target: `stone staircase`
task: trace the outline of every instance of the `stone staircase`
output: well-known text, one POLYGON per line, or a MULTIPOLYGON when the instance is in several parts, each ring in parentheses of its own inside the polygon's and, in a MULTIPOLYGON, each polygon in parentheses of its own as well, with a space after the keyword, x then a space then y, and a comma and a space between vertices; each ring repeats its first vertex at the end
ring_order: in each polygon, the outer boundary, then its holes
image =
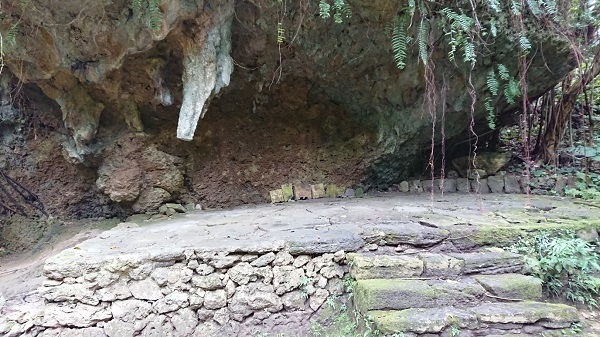
POLYGON ((350 274, 356 281, 354 288, 354 304, 357 310, 374 324, 375 328, 386 336, 462 336, 572 336, 571 326, 579 321, 577 310, 571 306, 542 302, 542 280, 521 274, 524 262, 522 256, 498 249, 489 248, 478 252, 464 253, 432 253, 428 252, 398 253, 392 250, 349 254, 350 274))

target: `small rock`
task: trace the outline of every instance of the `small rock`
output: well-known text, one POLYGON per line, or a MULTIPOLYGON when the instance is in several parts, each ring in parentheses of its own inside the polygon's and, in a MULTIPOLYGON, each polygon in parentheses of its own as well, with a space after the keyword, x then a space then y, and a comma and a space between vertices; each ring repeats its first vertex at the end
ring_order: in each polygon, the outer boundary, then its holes
POLYGON ((231 280, 228 280, 225 286, 226 295, 228 299, 232 297, 235 293, 236 289, 235 283, 231 280))
POLYGON ((246 254, 248 255, 243 255, 240 260, 243 262, 251 262, 258 258, 258 255, 250 254, 246 254))
POLYGON ((306 303, 308 295, 299 290, 296 290, 285 294, 281 297, 285 310, 306 310, 306 303))
POLYGON ((227 296, 225 290, 221 289, 213 291, 207 291, 204 297, 204 307, 207 309, 219 309, 225 307, 227 304, 227 296))
POLYGON ((321 306, 327 299, 329 295, 329 293, 327 290, 318 288, 313 295, 310 296, 309 303, 310 308, 314 311, 318 310, 321 306))
POLYGON ((228 309, 226 308, 222 308, 214 312, 213 318, 218 324, 223 325, 229 322, 230 320, 230 314, 228 309))
POLYGON ((154 303, 153 308, 159 313, 163 313, 170 312, 189 306, 189 295, 185 293, 177 291, 174 291, 154 303))
POLYGON ((159 288, 158 284, 149 279, 138 281, 130 281, 128 285, 130 291, 134 298, 142 300, 148 300, 152 301, 157 300, 163 297, 163 295, 159 288))
POLYGON ((190 294, 189 302, 190 308, 195 309, 199 309, 202 305, 204 301, 204 297, 197 294, 192 294, 191 296, 190 294))
POLYGON ((129 337, 129 336, 133 337, 135 332, 135 328, 133 323, 125 322, 118 319, 112 319, 104 324, 104 332, 107 336, 112 337, 129 337))
POLYGON ((240 261, 241 257, 240 255, 226 255, 218 254, 210 259, 209 263, 215 268, 217 269, 221 269, 228 268, 232 266, 237 262, 240 261))
POLYGON ((198 268, 199 264, 197 260, 195 259, 191 259, 193 260, 189 260, 188 264, 187 262, 187 267, 194 270, 197 268, 198 268))
POLYGON ((293 263, 294 259, 292 255, 285 251, 281 251, 276 254, 276 257, 272 263, 275 266, 280 266, 289 265, 293 263))
POLYGON ((232 268, 229 269, 227 273, 232 281, 240 285, 248 284, 252 280, 250 279, 257 278, 255 274, 254 269, 249 263, 245 262, 241 262, 232 268))
POLYGON ((190 336, 193 332, 198 323, 198 319, 196 313, 192 310, 187 308, 183 308, 175 313, 170 319, 171 323, 172 323, 175 330, 175 335, 180 336, 190 336))
POLYGON ((320 271, 320 274, 324 276, 325 278, 330 279, 335 277, 339 277, 340 278, 344 276, 344 270, 342 266, 338 265, 333 265, 331 266, 327 266, 323 267, 320 271))
POLYGON ((250 263, 251 266, 256 267, 262 267, 266 266, 275 260, 276 256, 274 252, 270 252, 268 253, 263 255, 258 258, 250 263))
POLYGON ((207 290, 214 290, 219 289, 224 287, 224 285, 219 274, 211 274, 204 276, 198 275, 194 275, 191 280, 193 285, 202 289, 207 290))
POLYGON ((167 203, 165 204, 168 208, 172 209, 178 213, 185 213, 186 211, 185 207, 183 205, 176 203, 167 203))
POLYGON ((200 275, 208 275, 214 272, 215 268, 207 264, 203 263, 202 263, 198 265, 195 270, 200 275))
POLYGON ((373 244, 368 244, 363 247, 364 250, 367 251, 375 251, 379 249, 377 248, 379 248, 377 244, 371 243, 373 244))
POLYGON ((343 261, 346 257, 346 255, 344 251, 342 250, 335 252, 333 256, 333 261, 337 263, 339 263, 343 261))
POLYGON ((293 265, 295 268, 299 268, 307 264, 311 259, 308 255, 301 255, 297 257, 296 258, 293 263, 293 265))
POLYGON ((214 315, 214 311, 203 308, 198 310, 197 311, 197 315, 199 320, 203 322, 208 320, 212 319, 213 315, 214 315))

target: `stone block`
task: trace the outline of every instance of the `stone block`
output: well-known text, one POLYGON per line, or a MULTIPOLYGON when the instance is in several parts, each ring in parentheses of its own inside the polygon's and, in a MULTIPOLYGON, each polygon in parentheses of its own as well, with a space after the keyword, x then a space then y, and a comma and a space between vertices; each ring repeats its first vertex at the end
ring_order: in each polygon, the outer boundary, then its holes
POLYGON ((423 186, 420 180, 411 180, 410 183, 409 191, 412 192, 418 193, 419 192, 423 192, 423 186))
MULTIPOLYGON (((385 335, 390 335, 411 333, 422 334, 435 334, 436 336, 444 330, 451 326, 462 329, 473 329, 478 327, 477 315, 467 310, 463 310, 456 308, 436 308, 430 309, 412 308, 399 311, 373 311, 369 313, 379 332, 385 335)), ((461 337, 464 334, 460 333, 461 337)))
POLYGON ((462 272, 465 274, 472 274, 476 273, 487 274, 512 273, 521 271, 524 263, 522 255, 504 251, 489 251, 487 252, 461 253, 447 253, 452 257, 464 261, 464 268, 462 272))
POLYGON ((292 184, 284 184, 280 186, 282 187, 281 188, 284 201, 288 201, 292 199, 294 195, 293 188, 292 184))
POLYGON ((351 253, 346 256, 350 266, 350 275, 356 279, 389 279, 420 276, 423 271, 423 261, 411 256, 395 256, 379 255, 369 256, 351 253))
POLYGON ((297 183, 293 185, 294 195, 294 199, 297 200, 303 200, 310 199, 312 195, 311 188, 312 187, 308 184, 302 183, 297 183))
POLYGON ((475 282, 458 282, 451 280, 432 281, 399 279, 369 279, 365 280, 357 280, 355 287, 355 303, 358 310, 364 313, 371 310, 400 310, 412 308, 435 308, 447 306, 464 306, 482 300, 485 295, 485 289, 475 282))
POLYGON ((361 187, 359 187, 355 189, 355 197, 359 198, 363 198, 364 196, 364 189, 361 187))
POLYGON ((325 197, 325 191, 324 184, 320 183, 318 184, 316 184, 310 185, 311 191, 311 195, 313 199, 316 199, 325 197))
POLYGON ((327 184, 325 187, 325 196, 329 198, 334 198, 339 197, 344 193, 345 189, 334 184, 327 184))
POLYGON ((435 185, 433 180, 423 180, 421 184, 423 191, 428 192, 432 192, 433 189, 433 192, 439 192, 439 185, 435 185))
POLYGON ((409 187, 409 183, 406 181, 402 181, 399 185, 399 191, 404 193, 409 192, 410 188, 409 187))
POLYGON ((285 202, 284 195, 282 189, 278 189, 270 191, 270 195, 271 203, 276 203, 285 202))
POLYGON ((542 300, 542 281, 535 277, 518 274, 508 273, 510 274, 490 275, 476 275, 471 277, 474 279, 493 295, 499 297, 511 299, 532 300, 542 300))
POLYGON ((458 178, 457 177, 456 182, 457 191, 463 193, 469 193, 470 191, 470 181, 466 178, 458 178))
POLYGON ((467 178, 475 180, 477 179, 481 179, 488 176, 485 170, 479 169, 472 169, 468 172, 468 176, 467 178))
POLYGON ((499 323, 504 324, 508 323, 525 324, 532 324, 538 322, 559 323, 563 322, 568 323, 579 321, 577 309, 573 307, 562 304, 556 304, 527 301, 522 302, 510 303, 486 303, 471 309, 478 315, 481 322, 486 323, 499 323))
POLYGON ((444 278, 460 275, 464 266, 464 261, 444 254, 428 253, 421 253, 416 256, 423 262, 423 271, 422 276, 427 277, 446 277, 444 278))
POLYGON ((488 177, 488 185, 491 191, 491 193, 504 193, 504 179, 503 175, 494 175, 496 176, 492 176, 488 177))
POLYGON ((521 177, 516 175, 510 174, 508 174, 504 176, 504 187, 505 193, 513 194, 517 194, 522 192, 521 183, 521 177))
POLYGON ((483 194, 488 194, 490 193, 490 189, 487 178, 482 178, 484 179, 474 180, 470 180, 471 189, 474 193, 483 194))
POLYGON ((342 197, 345 198, 353 198, 355 197, 355 193, 354 189, 349 188, 347 189, 346 189, 342 197))
POLYGON ((457 180, 455 179, 444 179, 442 185, 442 181, 441 179, 439 180, 435 180, 439 182, 440 190, 444 193, 452 193, 457 192, 457 180))

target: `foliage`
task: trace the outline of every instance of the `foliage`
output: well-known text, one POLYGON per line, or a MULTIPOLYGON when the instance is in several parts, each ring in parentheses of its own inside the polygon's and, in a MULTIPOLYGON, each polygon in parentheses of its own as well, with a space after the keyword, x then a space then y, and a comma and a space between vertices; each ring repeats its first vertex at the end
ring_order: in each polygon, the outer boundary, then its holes
POLYGON ((339 24, 343 22, 344 18, 351 18, 352 12, 350 6, 343 0, 320 0, 319 5, 319 14, 321 18, 326 19, 330 18, 332 12, 333 14, 334 22, 339 24))
POLYGON ((163 21, 162 20, 162 12, 160 8, 160 0, 145 0, 147 2, 143 3, 144 0, 135 0, 131 0, 131 8, 134 14, 139 18, 144 17, 147 27, 153 31, 160 31, 163 21))
POLYGON ((576 172, 576 179, 574 188, 566 188, 565 193, 570 196, 579 198, 600 200, 600 174, 594 172, 590 172, 587 174, 583 172, 576 172))
POLYGON ((512 246, 509 250, 526 256, 526 267, 530 273, 542 280, 544 288, 551 294, 555 296, 564 296, 570 301, 583 303, 592 307, 600 307, 597 298, 600 293, 600 285, 593 276, 595 272, 600 272, 600 258, 592 245, 577 237, 571 232, 560 231, 553 233, 543 232, 531 238, 524 239, 512 246))

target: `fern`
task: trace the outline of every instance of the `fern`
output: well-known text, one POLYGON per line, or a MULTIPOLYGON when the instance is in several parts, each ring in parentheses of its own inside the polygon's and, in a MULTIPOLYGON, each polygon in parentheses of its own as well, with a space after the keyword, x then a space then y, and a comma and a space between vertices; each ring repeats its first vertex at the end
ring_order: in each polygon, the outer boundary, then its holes
POLYGON ((506 84, 504 89, 504 93, 506 101, 510 104, 514 104, 515 102, 515 98, 517 98, 520 94, 520 90, 518 82, 513 78, 510 78, 508 82, 506 84))
POLYGON ((408 3, 408 13, 411 18, 414 16, 415 10, 415 1, 413 0, 409 0, 408 3))
POLYGON ((407 56, 407 44, 408 42, 406 32, 406 22, 404 18, 399 18, 401 19, 397 19, 392 32, 392 46, 394 62, 399 69, 404 69, 406 65, 405 60, 407 56))
POLYGON ((510 13, 514 16, 520 16, 521 14, 521 5, 520 1, 516 0, 510 0, 510 6, 509 4, 510 9, 510 13))
POLYGON ((350 16, 351 12, 348 5, 346 4, 344 0, 333 0, 333 7, 335 12, 334 15, 334 22, 339 24, 343 22, 343 19, 344 15, 347 19, 350 16))
POLYGON ((498 94, 499 86, 500 86, 499 82, 496 77, 495 71, 493 69, 488 72, 488 75, 486 81, 487 87, 490 92, 492 96, 496 96, 498 94))
POLYGON ((540 0, 526 0, 528 6, 531 12, 534 16, 539 17, 542 13, 538 1, 540 0))
POLYGON ((5 38, 4 36, 4 41, 9 45, 13 45, 13 47, 16 43, 16 37, 18 33, 18 24, 13 24, 9 29, 7 32, 5 38))
POLYGON ((331 13, 333 13, 334 22, 339 24, 342 23, 344 18, 349 18, 353 15, 350 6, 343 0, 333 0, 333 6, 326 0, 320 0, 319 5, 319 16, 323 19, 327 19, 331 17, 331 13))
POLYGON ((279 44, 283 43, 285 39, 284 34, 285 34, 285 30, 283 27, 282 21, 278 23, 277 34, 277 43, 279 44))
POLYGON ((523 55, 527 55, 530 51, 532 47, 530 42, 528 38, 523 34, 521 34, 519 38, 519 46, 523 54, 523 55))
POLYGON ((501 12, 501 10, 499 2, 496 0, 487 0, 486 2, 487 6, 491 8, 494 12, 499 13, 501 12))
POLYGON ((429 35, 428 28, 426 25, 425 20, 421 20, 418 33, 417 40, 419 52, 419 57, 423 64, 427 64, 428 55, 427 54, 428 41, 429 35))
POLYGON ((132 9, 134 12, 135 13, 139 13, 141 11, 142 7, 142 0, 132 0, 131 5, 132 9))
POLYGON ((475 48, 474 44, 470 41, 466 41, 463 45, 463 51, 464 61, 472 64, 473 66, 476 62, 476 57, 475 48))
POLYGON ((484 102, 484 106, 486 110, 488 113, 486 117, 487 123, 488 123, 488 127, 492 130, 496 128, 496 125, 495 121, 496 117, 495 111, 492 104, 492 100, 490 97, 486 97, 485 101, 484 102))
POLYGON ((23 12, 24 12, 28 5, 29 5, 30 1, 31 0, 19 0, 18 2, 22 13, 23 12))
POLYGON ((510 75, 508 70, 507 67, 503 64, 498 64, 497 66, 499 75, 502 80, 507 81, 510 79, 510 75))
POLYGON ((151 30, 156 31, 160 30, 162 25, 162 13, 159 7, 159 4, 160 0, 148 0, 148 25, 151 30))

